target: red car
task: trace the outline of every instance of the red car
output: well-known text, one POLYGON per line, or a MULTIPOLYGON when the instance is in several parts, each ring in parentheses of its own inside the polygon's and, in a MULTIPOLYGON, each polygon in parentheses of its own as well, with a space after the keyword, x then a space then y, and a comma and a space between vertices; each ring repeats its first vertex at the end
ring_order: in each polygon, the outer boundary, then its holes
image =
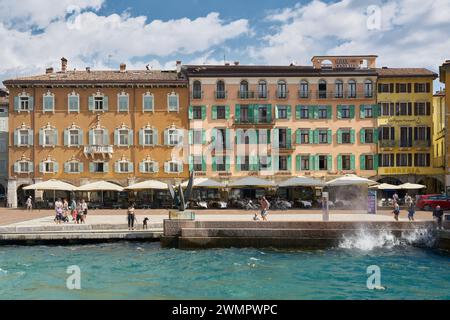
POLYGON ((434 194, 430 195, 424 195, 420 196, 416 204, 416 206, 422 210, 430 211, 433 210, 438 204, 442 209, 446 210, 450 210, 450 197, 445 195, 439 194, 434 194))

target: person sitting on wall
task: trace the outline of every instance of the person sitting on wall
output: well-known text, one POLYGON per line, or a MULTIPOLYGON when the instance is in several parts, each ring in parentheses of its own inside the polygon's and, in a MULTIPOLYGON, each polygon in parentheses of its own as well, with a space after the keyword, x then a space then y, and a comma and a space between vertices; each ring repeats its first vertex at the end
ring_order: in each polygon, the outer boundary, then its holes
POLYGON ((443 229, 442 224, 442 218, 444 213, 440 205, 437 205, 433 211, 433 218, 434 218, 437 225, 437 229, 443 229))

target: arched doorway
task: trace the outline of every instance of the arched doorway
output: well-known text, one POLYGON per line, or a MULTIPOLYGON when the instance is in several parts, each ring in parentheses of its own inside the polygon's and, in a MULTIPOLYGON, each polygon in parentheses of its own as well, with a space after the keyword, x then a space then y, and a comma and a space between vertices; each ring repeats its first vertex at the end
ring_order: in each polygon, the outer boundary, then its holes
POLYGON ((421 184, 427 186, 427 187, 428 188, 419 190, 419 194, 438 194, 445 193, 445 187, 443 183, 438 179, 433 177, 424 177, 418 180, 418 184, 421 184))
POLYGON ((32 198, 34 203, 34 191, 32 190, 23 190, 24 187, 28 186, 28 184, 23 184, 18 187, 16 193, 17 191, 17 204, 18 208, 23 207, 25 207, 26 200, 30 195, 32 198))

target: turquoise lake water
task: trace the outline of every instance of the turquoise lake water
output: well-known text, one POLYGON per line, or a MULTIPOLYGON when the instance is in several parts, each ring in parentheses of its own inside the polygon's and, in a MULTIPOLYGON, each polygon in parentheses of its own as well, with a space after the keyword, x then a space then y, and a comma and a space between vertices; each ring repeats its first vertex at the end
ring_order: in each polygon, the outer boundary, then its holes
POLYGON ((320 251, 291 251, 244 249, 225 249, 186 251, 175 249, 161 249, 158 243, 114 243, 108 244, 77 246, 38 246, 32 247, 10 246, 0 247, 0 299, 259 299, 450 299, 450 255, 438 251, 401 245, 375 247, 343 245, 337 248, 320 251), (386 290, 369 290, 366 285, 367 277, 366 268, 371 265, 379 265, 381 272, 381 284, 386 290), (67 269, 71 265, 79 265, 81 272, 81 290, 70 290, 66 289, 67 269))

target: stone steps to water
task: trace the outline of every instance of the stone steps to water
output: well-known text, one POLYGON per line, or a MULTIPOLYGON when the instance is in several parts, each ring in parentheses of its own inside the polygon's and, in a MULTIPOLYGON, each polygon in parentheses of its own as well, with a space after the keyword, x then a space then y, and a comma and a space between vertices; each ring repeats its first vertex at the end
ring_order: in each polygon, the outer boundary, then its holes
MULTIPOLYGON (((0 227, 0 234, 11 233, 28 233, 51 232, 60 232, 83 231, 89 231, 112 230, 128 230, 128 224, 60 224, 54 225, 34 226, 20 225, 10 226, 6 226, 0 227)), ((163 229, 163 224, 161 223, 148 223, 148 229, 163 229)), ((135 230, 143 230, 142 225, 137 225, 135 230)))

